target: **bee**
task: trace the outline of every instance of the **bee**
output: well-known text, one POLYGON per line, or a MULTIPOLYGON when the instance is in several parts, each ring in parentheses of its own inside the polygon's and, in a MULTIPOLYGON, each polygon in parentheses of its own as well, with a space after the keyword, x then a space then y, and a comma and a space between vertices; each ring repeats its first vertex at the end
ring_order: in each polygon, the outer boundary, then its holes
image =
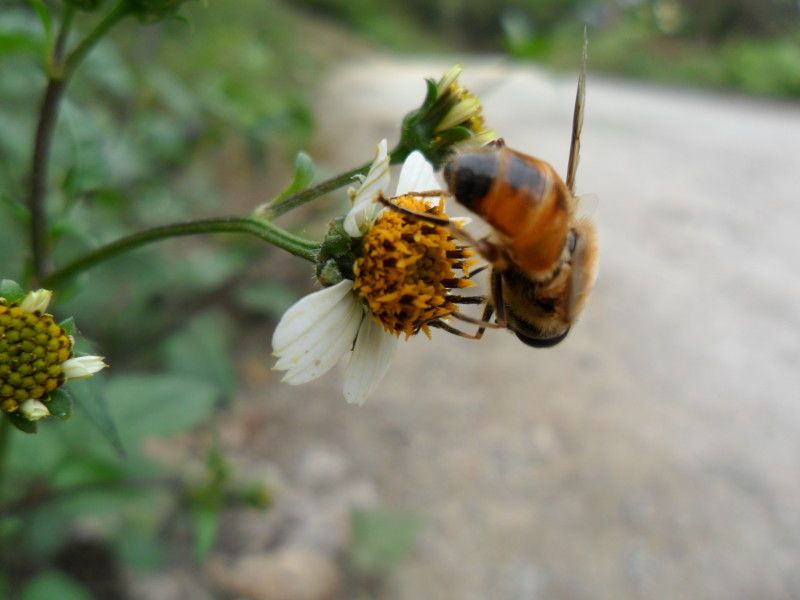
MULTIPOLYGON (((578 218, 575 179, 578 163, 585 96, 586 42, 585 37, 573 118, 572 133, 566 181, 547 162, 507 147, 501 139, 476 150, 457 154, 445 165, 443 173, 449 192, 461 204, 481 217, 493 228, 492 235, 476 240, 464 231, 449 225, 454 235, 474 248, 491 266, 491 298, 477 298, 485 307, 481 321, 455 311, 452 316, 480 326, 476 334, 470 336, 439 319, 429 324, 464 337, 480 339, 487 327, 508 328, 525 344, 540 348, 553 346, 564 340, 587 301, 596 277, 598 266, 597 230, 590 221, 578 218), (496 314, 495 323, 489 321, 496 314)), ((475 297, 453 298, 453 302, 477 303, 475 297)), ((419 216, 433 222, 439 222, 434 218, 419 216)))

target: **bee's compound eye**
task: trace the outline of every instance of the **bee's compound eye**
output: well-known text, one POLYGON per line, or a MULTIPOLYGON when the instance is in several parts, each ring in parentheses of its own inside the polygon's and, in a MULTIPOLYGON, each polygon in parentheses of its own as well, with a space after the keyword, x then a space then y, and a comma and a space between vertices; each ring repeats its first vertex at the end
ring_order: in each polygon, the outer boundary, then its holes
POLYGON ((445 179, 451 192, 459 203, 468 208, 472 208, 487 195, 494 181, 497 171, 497 164, 496 153, 465 153, 452 160, 445 169, 445 179))

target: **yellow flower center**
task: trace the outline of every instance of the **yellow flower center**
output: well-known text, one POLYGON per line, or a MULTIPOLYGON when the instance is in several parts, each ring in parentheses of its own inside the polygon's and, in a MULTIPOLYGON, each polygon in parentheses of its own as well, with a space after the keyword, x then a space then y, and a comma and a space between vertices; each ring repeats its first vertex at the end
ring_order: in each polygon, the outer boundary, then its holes
MULTIPOLYGON (((374 317, 379 320, 387 332, 396 335, 403 333, 408 337, 421 329, 428 335, 428 323, 451 314, 456 308, 448 294, 451 289, 469 287, 473 283, 466 277, 473 252, 457 244, 446 227, 440 226, 387 209, 383 212, 363 239, 361 257, 356 260, 354 267, 355 278, 354 291, 365 301, 374 317), (456 277, 455 269, 461 270, 462 277, 456 277)), ((446 217, 443 198, 435 207, 428 207, 425 202, 412 196, 403 196, 393 200, 399 206, 415 212, 446 217)))
POLYGON ((19 306, 7 306, 0 303, 0 410, 11 413, 17 411, 22 403, 29 399, 39 400, 50 394, 64 382, 62 364, 71 357, 72 341, 60 326, 56 324, 51 315, 23 311, 19 306))

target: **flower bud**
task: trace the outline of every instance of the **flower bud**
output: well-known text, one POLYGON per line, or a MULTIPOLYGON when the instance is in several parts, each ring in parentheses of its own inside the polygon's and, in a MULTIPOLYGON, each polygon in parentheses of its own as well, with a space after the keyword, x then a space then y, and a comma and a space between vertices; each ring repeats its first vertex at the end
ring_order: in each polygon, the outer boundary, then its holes
POLYGON ((50 415, 50 412, 45 404, 38 400, 30 399, 22 403, 20 407, 20 414, 30 421, 37 421, 50 415))

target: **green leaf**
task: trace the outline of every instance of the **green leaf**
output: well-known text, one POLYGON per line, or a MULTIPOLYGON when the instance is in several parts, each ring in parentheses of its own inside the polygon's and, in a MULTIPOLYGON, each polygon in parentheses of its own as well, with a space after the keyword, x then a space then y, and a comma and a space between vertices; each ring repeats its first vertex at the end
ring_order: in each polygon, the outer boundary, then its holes
POLYGON ((231 343, 232 335, 230 323, 222 313, 215 312, 202 315, 192 320, 186 328, 168 339, 163 347, 164 357, 171 371, 214 385, 222 394, 230 395, 235 389, 235 369, 231 358, 232 354, 231 343))
POLYGON ((205 560, 212 548, 217 535, 219 524, 219 506, 215 505, 203 505, 195 508, 192 512, 192 522, 194 533, 194 551, 196 559, 201 562, 205 560))
POLYGON ((28 0, 36 12, 43 27, 45 38, 47 43, 47 47, 50 47, 52 42, 52 21, 49 9, 45 3, 41 0, 28 0))
POLYGON ((0 32, 0 55, 5 55, 20 51, 28 51, 26 50, 39 51, 42 49, 42 42, 41 38, 29 32, 21 31, 11 31, 9 32, 0 32))
POLYGON ((65 420, 69 419, 72 415, 74 403, 73 396, 63 387, 56 390, 51 394, 50 401, 46 404, 52 416, 65 420))
POLYGON ((8 279, 0 280, 0 298, 4 298, 9 304, 20 301, 26 296, 25 292, 16 282, 8 279))
POLYGON ((357 568, 369 573, 384 571, 394 566, 410 552, 422 525, 420 519, 416 516, 399 514, 384 510, 354 510, 351 519, 351 544, 350 553, 351 559, 357 568))
POLYGON ((124 439, 132 444, 146 438, 173 434, 189 429, 201 422, 211 414, 219 394, 216 386, 192 377, 173 375, 142 374, 119 376, 111 380, 106 388, 110 407, 119 424, 124 439))
POLYGON ((279 316, 296 301, 296 293, 290 286, 277 282, 259 282, 241 286, 236 292, 235 297, 238 304, 246 310, 274 317, 279 316))
POLYGON ((135 523, 134 526, 129 525, 119 532, 115 540, 116 548, 127 568, 153 571, 162 566, 165 561, 165 548, 163 541, 159 539, 158 527, 148 524, 135 523))
POLYGON ((95 428, 111 445, 120 458, 125 458, 127 454, 115 421, 108 406, 107 396, 102 392, 102 383, 89 379, 73 381, 68 384, 73 397, 77 400, 77 407, 95 428))
POLYGON ((74 336, 78 335, 77 329, 75 324, 74 317, 69 317, 58 324, 64 331, 67 335, 74 336))
POLYGON ((88 591, 77 583, 72 579, 61 573, 56 571, 51 571, 38 576, 26 585, 19 596, 20 600, 91 600, 91 596, 88 591))
POLYGON ((294 169, 294 174, 292 182, 282 191, 278 194, 272 202, 276 204, 280 202, 287 197, 308 187, 315 175, 315 168, 312 160, 309 155, 301 151, 296 155, 294 169))
POLYGON ((24 433, 33 434, 37 433, 38 428, 36 421, 31 421, 16 413, 4 413, 5 417, 9 420, 12 425, 24 433))

